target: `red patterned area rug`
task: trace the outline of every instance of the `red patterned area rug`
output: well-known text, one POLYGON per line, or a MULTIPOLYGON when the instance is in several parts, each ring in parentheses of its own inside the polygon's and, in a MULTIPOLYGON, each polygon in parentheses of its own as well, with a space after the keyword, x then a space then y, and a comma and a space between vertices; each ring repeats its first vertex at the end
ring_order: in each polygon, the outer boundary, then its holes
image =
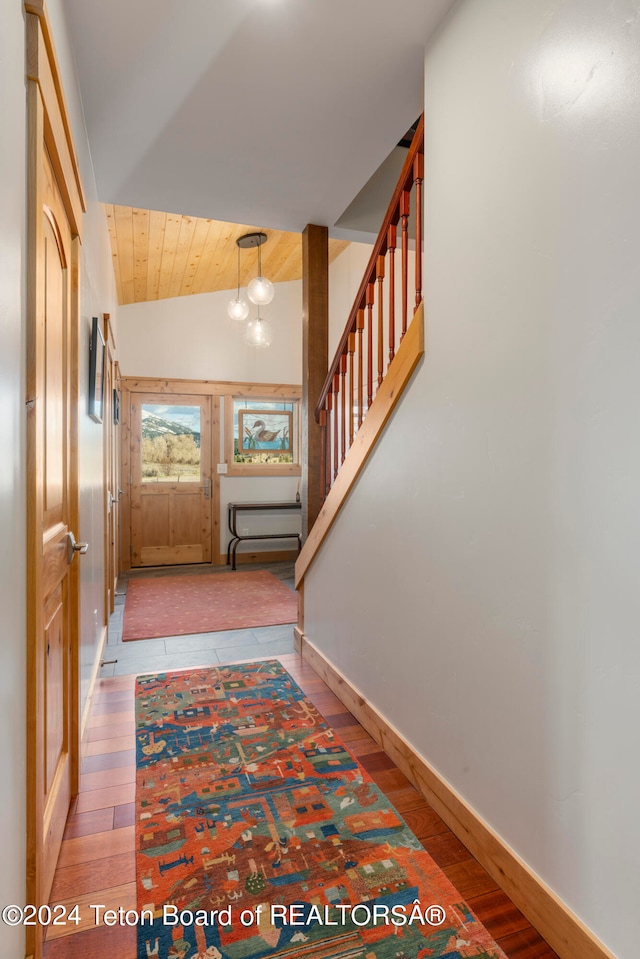
POLYGON ((213 574, 205 573, 133 579, 129 581, 125 604, 123 634, 123 641, 292 623, 297 620, 297 595, 270 572, 264 570, 213 574))
POLYGON ((428 959, 505 959, 503 953, 395 810, 277 660, 139 677, 137 689, 137 793, 136 802, 138 959, 428 959))

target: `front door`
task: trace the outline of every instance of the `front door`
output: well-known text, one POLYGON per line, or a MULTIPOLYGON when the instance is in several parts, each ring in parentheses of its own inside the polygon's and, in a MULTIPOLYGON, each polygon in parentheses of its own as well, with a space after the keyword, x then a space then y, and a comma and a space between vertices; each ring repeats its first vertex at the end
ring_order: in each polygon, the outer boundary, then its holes
POLYGON ((212 514, 211 483, 212 479, 211 396, 135 393, 131 400, 131 566, 136 567, 200 563, 210 563, 212 552, 212 514))

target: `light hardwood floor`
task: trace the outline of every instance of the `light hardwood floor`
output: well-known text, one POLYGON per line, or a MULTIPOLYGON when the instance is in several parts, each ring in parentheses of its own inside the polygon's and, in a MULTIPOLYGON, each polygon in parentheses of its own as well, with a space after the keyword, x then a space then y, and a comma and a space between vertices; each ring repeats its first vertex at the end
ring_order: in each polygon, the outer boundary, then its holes
MULTIPOLYGON (((82 764, 80 791, 69 816, 52 892, 51 903, 80 904, 84 922, 49 929, 43 959, 136 959, 136 929, 124 926, 90 927, 88 904, 103 904, 110 908, 135 909, 135 734, 134 703, 135 673, 174 668, 170 640, 161 641, 163 647, 149 647, 155 640, 123 644, 118 639, 118 614, 112 622, 112 649, 117 650, 122 669, 129 673, 98 678, 93 697, 82 764), (145 646, 144 665, 139 666, 140 656, 121 651, 122 647, 145 646)), ((226 645, 213 645, 223 634, 207 634, 199 641, 212 644, 193 650, 203 657, 196 665, 253 659, 278 658, 402 815, 417 837, 477 914, 510 959, 558 959, 554 953, 398 769, 311 668, 294 652, 271 652, 275 642, 266 631, 257 630, 258 641, 235 642, 237 636, 226 637, 226 645)))

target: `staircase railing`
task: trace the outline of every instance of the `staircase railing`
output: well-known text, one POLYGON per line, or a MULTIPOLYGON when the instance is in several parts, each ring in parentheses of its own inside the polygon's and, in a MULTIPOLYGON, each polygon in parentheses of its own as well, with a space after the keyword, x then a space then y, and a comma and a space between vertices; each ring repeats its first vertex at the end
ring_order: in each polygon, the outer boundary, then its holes
POLYGON ((333 361, 330 367, 315 410, 315 417, 322 430, 321 494, 324 501, 330 490, 393 360, 410 320, 422 301, 422 196, 424 137, 423 118, 421 118, 408 153, 333 361), (399 285, 396 282, 396 251, 400 249, 399 285), (410 305, 410 283, 413 295, 410 305))

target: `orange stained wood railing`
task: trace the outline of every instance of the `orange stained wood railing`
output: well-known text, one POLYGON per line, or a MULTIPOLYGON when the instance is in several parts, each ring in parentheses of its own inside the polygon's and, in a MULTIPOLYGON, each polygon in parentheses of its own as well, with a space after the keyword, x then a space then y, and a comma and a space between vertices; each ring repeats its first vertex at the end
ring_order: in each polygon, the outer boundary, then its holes
POLYGON ((422 301, 422 243, 423 231, 422 192, 424 149, 423 117, 421 118, 370 258, 336 353, 330 366, 315 411, 323 436, 323 465, 320 478, 322 498, 326 497, 393 360, 400 342, 407 331, 408 323, 422 301), (397 272, 396 257, 399 248, 400 264, 397 272))

